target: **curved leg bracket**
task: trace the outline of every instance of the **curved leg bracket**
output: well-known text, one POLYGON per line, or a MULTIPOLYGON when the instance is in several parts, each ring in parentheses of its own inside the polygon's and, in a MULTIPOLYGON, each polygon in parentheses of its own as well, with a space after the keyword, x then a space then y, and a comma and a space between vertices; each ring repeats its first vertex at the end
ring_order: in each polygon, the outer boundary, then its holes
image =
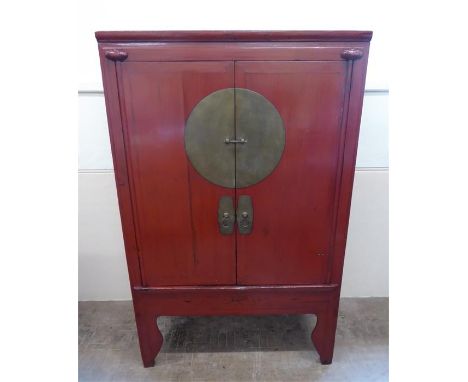
POLYGON ((316 313, 317 321, 316 325, 311 335, 311 339, 316 349, 319 354, 321 363, 325 365, 332 363, 334 349, 336 325, 337 323, 337 313, 336 309, 329 309, 316 313))
POLYGON ((157 316, 149 313, 141 314, 136 313, 136 320, 137 328, 139 339, 140 349, 144 367, 153 367, 155 363, 155 358, 161 349, 163 342, 163 337, 157 325, 157 316))

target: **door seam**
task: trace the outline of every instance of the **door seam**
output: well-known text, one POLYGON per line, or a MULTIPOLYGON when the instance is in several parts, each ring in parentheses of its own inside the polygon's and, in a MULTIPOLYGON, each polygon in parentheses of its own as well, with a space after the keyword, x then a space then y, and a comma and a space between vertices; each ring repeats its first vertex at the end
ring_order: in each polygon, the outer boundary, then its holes
MULTIPOLYGON (((235 222, 237 223, 237 147, 238 146, 234 145, 234 208, 235 222)), ((236 70, 237 62, 235 59, 233 62, 233 70, 234 108, 234 116, 233 114, 234 122, 234 139, 237 139, 237 132, 236 128, 237 120, 236 89, 236 70)), ((237 225, 238 224, 234 224, 234 242, 235 264, 235 285, 239 285, 238 278, 238 238, 237 225)))

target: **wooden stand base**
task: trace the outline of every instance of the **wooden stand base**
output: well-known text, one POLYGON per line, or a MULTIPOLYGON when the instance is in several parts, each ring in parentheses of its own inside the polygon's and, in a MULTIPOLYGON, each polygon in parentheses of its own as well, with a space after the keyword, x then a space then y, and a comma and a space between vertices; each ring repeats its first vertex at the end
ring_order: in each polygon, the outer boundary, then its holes
POLYGON ((321 363, 328 364, 332 362, 338 311, 339 295, 339 287, 335 285, 325 285, 321 286, 244 286, 196 287, 135 288, 133 292, 133 297, 136 321, 142 358, 144 367, 154 366, 154 361, 163 343, 163 338, 156 322, 158 316, 200 316, 245 315, 304 314, 315 314, 317 318, 317 323, 311 335, 311 339, 319 354, 321 363))

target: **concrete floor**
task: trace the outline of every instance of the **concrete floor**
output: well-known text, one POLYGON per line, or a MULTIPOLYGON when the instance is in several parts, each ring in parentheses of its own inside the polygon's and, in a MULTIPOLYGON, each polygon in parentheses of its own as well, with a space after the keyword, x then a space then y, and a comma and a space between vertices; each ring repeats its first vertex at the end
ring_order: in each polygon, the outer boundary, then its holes
POLYGON ((144 369, 141 362, 132 306, 131 302, 79 302, 79 381, 86 381, 302 381, 388 381, 388 298, 373 298, 353 299, 341 299, 333 365, 321 366, 316 352, 310 340, 310 334, 315 324, 315 316, 211 317, 160 317, 158 322, 165 341, 154 368, 144 369))

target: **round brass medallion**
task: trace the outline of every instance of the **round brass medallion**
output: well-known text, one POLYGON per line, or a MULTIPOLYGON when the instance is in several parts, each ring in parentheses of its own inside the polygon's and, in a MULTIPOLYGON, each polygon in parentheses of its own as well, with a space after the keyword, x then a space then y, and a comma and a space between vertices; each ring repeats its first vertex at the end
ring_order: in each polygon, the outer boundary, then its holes
POLYGON ((199 174, 209 181, 223 187, 234 188, 248 187, 261 181, 271 173, 280 161, 285 144, 285 132, 283 122, 280 115, 272 103, 260 94, 250 90, 241 88, 230 88, 213 92, 198 103, 192 111, 187 121, 185 129, 185 149, 189 159, 199 174))

